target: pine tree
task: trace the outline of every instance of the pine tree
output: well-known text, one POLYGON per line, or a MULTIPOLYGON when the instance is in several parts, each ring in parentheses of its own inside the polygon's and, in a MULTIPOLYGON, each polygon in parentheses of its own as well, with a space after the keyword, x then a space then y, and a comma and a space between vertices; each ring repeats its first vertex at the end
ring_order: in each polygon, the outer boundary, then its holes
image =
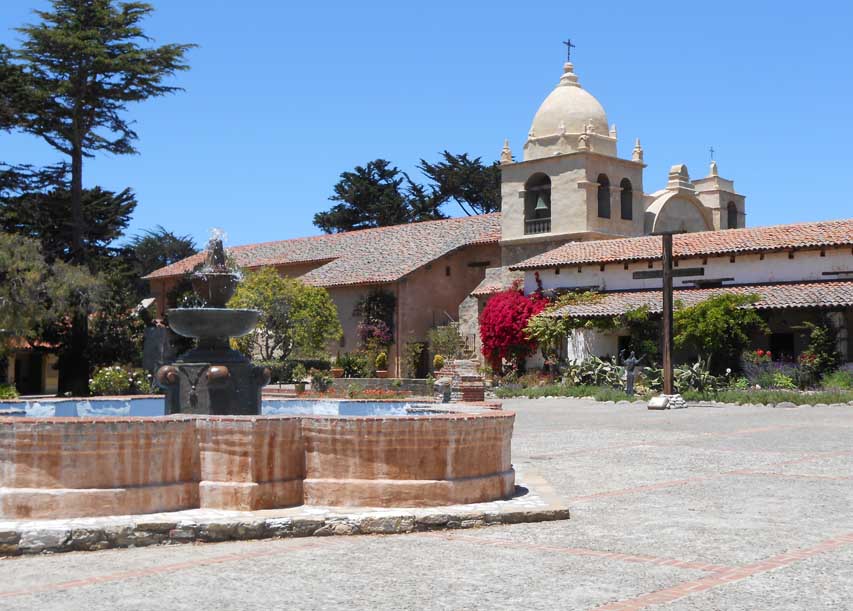
POLYGON ((422 187, 411 181, 409 177, 385 159, 377 159, 363 166, 358 166, 351 172, 342 173, 339 181, 334 188, 334 194, 328 199, 339 202, 329 210, 315 215, 313 224, 327 233, 335 233, 373 227, 383 227, 419 221, 446 218, 439 209, 440 203, 422 187))
POLYGON ((470 160, 467 153, 456 155, 445 150, 441 155, 442 160, 436 163, 430 163, 421 159, 418 169, 435 184, 434 190, 441 204, 451 201, 455 202, 468 215, 484 214, 499 211, 501 202, 500 183, 500 167, 496 162, 486 166, 479 157, 470 160))
MULTIPOLYGON (((100 152, 120 155, 137 153, 133 142, 138 138, 125 114, 129 104, 175 92, 180 88, 164 84, 166 79, 187 68, 183 58, 192 45, 170 44, 154 47, 144 46, 148 39, 140 24, 154 10, 150 4, 139 2, 118 3, 113 0, 51 0, 51 10, 35 11, 41 22, 18 28, 23 40, 20 49, 0 51, 0 90, 5 92, 0 103, 0 127, 12 127, 39 137, 67 157, 70 168, 71 235, 69 247, 72 263, 86 265, 83 171, 83 160, 100 152)), ((88 365, 85 358, 88 322, 84 314, 73 319, 71 371, 59 377, 61 389, 84 395, 87 391, 88 365)))

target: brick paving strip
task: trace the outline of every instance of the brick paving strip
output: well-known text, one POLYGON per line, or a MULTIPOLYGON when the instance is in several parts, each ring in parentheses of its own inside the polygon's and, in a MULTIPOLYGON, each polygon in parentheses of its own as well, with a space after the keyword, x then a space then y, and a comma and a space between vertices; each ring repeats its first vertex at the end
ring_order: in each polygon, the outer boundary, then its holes
POLYGON ((759 574, 790 566, 798 562, 823 554, 835 551, 848 546, 853 546, 853 533, 847 533, 823 541, 815 546, 783 553, 755 563, 734 568, 699 579, 686 582, 633 598, 605 604, 594 608, 592 611, 639 611, 653 605, 667 604, 699 592, 703 592, 732 583, 739 582, 759 574))
MULTIPOLYGON (((273 550, 262 550, 234 553, 188 561, 155 566, 142 569, 129 570, 68 581, 54 583, 18 590, 0 591, 0 599, 5 599, 55 591, 66 590, 104 583, 117 582, 163 574, 171 574, 178 571, 232 562, 237 562, 266 557, 285 555, 290 553, 312 549, 322 545, 318 540, 311 542, 302 542, 283 549, 273 550)), ((330 540, 322 543, 331 543, 330 540)))
POLYGON ((420 536, 436 537, 450 541, 460 541, 489 546, 493 546, 512 549, 525 549, 533 551, 541 551, 583 557, 593 557, 602 559, 632 563, 647 564, 716 573, 723 573, 733 571, 734 567, 697 561, 686 561, 677 559, 645 555, 630 554, 591 549, 537 544, 499 539, 490 539, 452 533, 432 533, 420 536))

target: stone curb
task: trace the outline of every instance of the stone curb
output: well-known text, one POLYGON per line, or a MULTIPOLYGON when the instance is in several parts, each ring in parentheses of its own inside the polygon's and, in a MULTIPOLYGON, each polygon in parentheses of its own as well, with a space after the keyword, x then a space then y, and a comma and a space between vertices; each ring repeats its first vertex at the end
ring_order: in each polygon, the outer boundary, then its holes
POLYGON ((113 548, 124 548, 187 543, 198 543, 280 538, 296 538, 316 536, 387 535, 441 530, 474 528, 498 525, 566 520, 571 517, 568 508, 544 508, 526 511, 437 513, 418 516, 411 514, 349 518, 345 516, 334 516, 318 519, 284 517, 250 520, 198 522, 185 520, 176 521, 139 519, 131 526, 113 526, 81 528, 49 528, 18 531, 0 531, 0 556, 11 556, 78 551, 95 551, 113 548))

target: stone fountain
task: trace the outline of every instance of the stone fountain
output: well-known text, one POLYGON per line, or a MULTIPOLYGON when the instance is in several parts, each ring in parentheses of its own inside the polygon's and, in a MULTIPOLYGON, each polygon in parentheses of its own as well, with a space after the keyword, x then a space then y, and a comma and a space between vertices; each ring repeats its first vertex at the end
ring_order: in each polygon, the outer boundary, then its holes
POLYGON ((196 346, 178 357, 174 363, 160 367, 156 375, 157 384, 166 391, 166 414, 182 413, 224 415, 258 415, 261 408, 261 389, 269 380, 270 370, 254 365, 239 352, 230 348, 230 338, 243 336, 253 331, 261 313, 257 310, 225 308, 226 304, 234 293, 238 283, 238 275, 228 268, 222 238, 215 234, 208 243, 205 264, 192 277, 193 290, 203 303, 203 307, 175 308, 167 311, 169 325, 176 334, 198 340, 196 346))

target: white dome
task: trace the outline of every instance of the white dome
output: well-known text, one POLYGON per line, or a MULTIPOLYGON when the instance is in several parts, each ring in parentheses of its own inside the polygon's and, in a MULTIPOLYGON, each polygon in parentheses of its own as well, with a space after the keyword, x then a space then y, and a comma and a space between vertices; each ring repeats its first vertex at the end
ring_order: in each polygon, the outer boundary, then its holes
POLYGON ((588 133, 609 139, 610 130, 605 110, 595 97, 581 87, 570 63, 566 63, 560 82, 542 103, 534 117, 528 138, 529 151, 525 158, 535 158, 577 150, 577 139, 579 135, 588 133))

